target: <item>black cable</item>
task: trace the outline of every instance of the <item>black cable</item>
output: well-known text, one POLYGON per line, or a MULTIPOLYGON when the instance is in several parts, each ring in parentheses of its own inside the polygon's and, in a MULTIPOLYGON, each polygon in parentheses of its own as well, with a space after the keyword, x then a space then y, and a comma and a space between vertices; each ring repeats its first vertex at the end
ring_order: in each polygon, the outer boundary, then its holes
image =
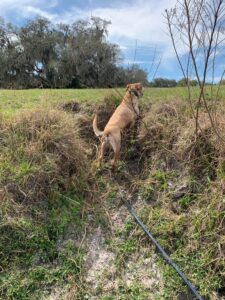
POLYGON ((141 227, 145 233, 150 239, 156 247, 166 262, 167 263, 172 266, 185 283, 189 288, 191 292, 195 295, 196 299, 200 300, 204 300, 203 299, 198 293, 195 287, 192 285, 181 271, 178 266, 174 263, 168 255, 151 234, 140 220, 133 208, 127 203, 124 202, 124 203, 128 209, 128 210, 132 215, 135 219, 135 220, 141 227))

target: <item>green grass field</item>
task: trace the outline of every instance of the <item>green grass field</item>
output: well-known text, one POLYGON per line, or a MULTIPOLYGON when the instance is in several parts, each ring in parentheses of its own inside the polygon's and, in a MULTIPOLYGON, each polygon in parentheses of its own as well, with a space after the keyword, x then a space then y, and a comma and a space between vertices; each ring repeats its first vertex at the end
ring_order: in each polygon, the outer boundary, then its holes
MULTIPOLYGON (((102 100, 108 94, 114 93, 117 97, 120 93, 121 97, 122 97, 124 93, 124 89, 92 89, 74 90, 70 89, 64 90, 40 90, 36 89, 32 90, 0 90, 0 111, 6 116, 10 116, 14 113, 21 109, 40 107, 46 107, 69 101, 88 102, 98 102, 102 100)), ((142 102, 154 102, 160 100, 167 101, 177 99, 185 99, 187 96, 187 92, 185 88, 180 87, 176 88, 146 88, 142 102)), ((195 95, 197 89, 193 89, 195 95)))
MULTIPOLYGON (((118 97, 122 97, 126 89, 118 88, 120 89, 78 89, 80 90, 72 89, 68 89, 52 90, 48 89, 14 90, 0 90, 0 110, 4 115, 9 116, 21 109, 29 108, 42 107, 48 107, 49 105, 61 103, 69 101, 88 102, 97 102, 101 100, 108 94, 114 93, 118 97)), ((155 102, 159 100, 168 101, 176 99, 187 99, 187 90, 182 87, 177 87, 175 88, 146 88, 143 96, 142 102, 155 102)), ((192 97, 196 99, 198 88, 192 88, 192 97)), ((221 97, 225 100, 225 88, 221 88, 221 97)), ((208 87, 208 95, 212 94, 211 93, 211 89, 212 88, 208 87)), ((216 90, 216 87, 213 88, 216 90)))

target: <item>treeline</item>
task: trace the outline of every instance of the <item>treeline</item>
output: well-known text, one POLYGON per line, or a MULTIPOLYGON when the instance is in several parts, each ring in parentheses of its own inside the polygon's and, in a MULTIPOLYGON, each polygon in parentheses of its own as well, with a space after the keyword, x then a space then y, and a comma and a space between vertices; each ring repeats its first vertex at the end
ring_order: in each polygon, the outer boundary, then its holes
MULTIPOLYGON (((174 87, 178 86, 182 87, 187 86, 187 80, 184 78, 181 79, 177 81, 173 79, 161 78, 156 78, 148 84, 150 85, 148 86, 153 87, 174 87)), ((189 85, 192 86, 197 86, 198 84, 197 80, 191 80, 190 78, 189 83, 189 85)))
POLYGON ((71 25, 65 24, 54 24, 41 16, 19 28, 0 19, 0 88, 70 88, 124 86, 129 82, 140 81, 147 85, 148 84, 147 73, 136 65, 129 68, 124 68, 120 66, 122 61, 120 49, 118 45, 110 43, 106 40, 109 22, 93 16, 89 21, 77 21, 71 25))

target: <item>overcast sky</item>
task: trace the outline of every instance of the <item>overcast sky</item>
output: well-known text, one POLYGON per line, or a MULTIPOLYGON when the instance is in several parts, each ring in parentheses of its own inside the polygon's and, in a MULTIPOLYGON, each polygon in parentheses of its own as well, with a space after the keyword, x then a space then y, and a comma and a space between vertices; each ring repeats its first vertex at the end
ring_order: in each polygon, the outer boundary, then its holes
POLYGON ((152 70, 149 76, 150 80, 154 71, 151 67, 155 49, 157 53, 155 63, 161 58, 161 62, 157 73, 157 77, 180 78, 181 74, 176 60, 174 54, 163 15, 166 8, 170 8, 174 5, 175 0, 119 0, 59 0, 0 0, 0 16, 3 16, 6 20, 18 25, 23 25, 27 20, 39 15, 49 18, 53 22, 60 22, 71 23, 79 19, 88 18, 92 16, 97 16, 112 21, 108 28, 109 33, 108 37, 109 41, 116 43, 121 47, 125 65, 132 66, 133 62, 138 64, 147 71, 152 70))

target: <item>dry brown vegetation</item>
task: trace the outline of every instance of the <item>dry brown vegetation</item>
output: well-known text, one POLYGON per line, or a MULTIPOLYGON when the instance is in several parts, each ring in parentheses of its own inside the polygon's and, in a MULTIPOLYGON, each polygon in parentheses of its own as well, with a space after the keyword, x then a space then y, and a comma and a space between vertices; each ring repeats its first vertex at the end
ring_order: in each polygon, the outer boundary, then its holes
MULTIPOLYGON (((189 277, 200 289, 203 296, 212 299, 213 295, 212 291, 218 289, 223 295, 225 263, 224 223, 225 171, 225 146, 212 129, 208 114, 203 112, 198 116, 201 127, 196 136, 194 117, 192 119, 188 107, 183 103, 173 101, 169 103, 157 103, 145 115, 140 129, 139 138, 141 145, 141 156, 144 152, 145 160, 149 159, 145 169, 145 177, 140 184, 140 193, 150 203, 140 210, 143 218, 153 233, 178 262, 189 277)), ((217 116, 217 125, 221 132, 225 132, 224 105, 221 104, 221 109, 217 116)), ((178 289, 178 285, 171 285, 167 281, 166 288, 170 294, 175 296, 172 291, 174 286, 178 289)), ((167 268, 166 276, 168 280, 173 275, 167 268)))
POLYGON ((7 191, 14 195, 16 200, 22 202, 26 200, 29 203, 48 198, 53 186, 59 187, 61 191, 66 191, 72 186, 79 190, 81 182, 82 184, 81 190, 83 193, 83 183, 88 182, 89 166, 86 157, 86 152, 87 146, 84 141, 80 140, 77 129, 71 116, 57 110, 40 110, 31 111, 25 111, 14 119, 14 120, 3 129, 5 146, 10 149, 11 161, 18 163, 25 163, 32 168, 32 172, 29 171, 22 179, 19 186, 13 181, 12 174, 5 172, 4 182, 7 191))
MULTIPOLYGON (((224 148, 213 131, 207 115, 203 111, 199 116, 201 127, 196 138, 195 124, 187 105, 179 100, 166 102, 162 101, 149 105, 145 103, 142 107, 142 118, 138 120, 136 126, 123 133, 122 159, 114 175, 107 166, 100 170, 96 170, 94 163, 98 142, 92 131, 92 118, 97 106, 89 104, 79 104, 75 102, 69 102, 50 109, 25 110, 12 120, 1 120, 0 125, 1 151, 0 162, 1 166, 0 181, 1 186, 0 219, 1 269, 8 283, 0 290, 0 295, 8 298, 21 292, 21 300, 31 293, 31 286, 35 286, 33 292, 39 293, 43 287, 33 274, 29 274, 28 284, 23 282, 25 274, 19 273, 15 279, 10 270, 28 264, 31 268, 35 252, 48 254, 45 263, 51 264, 55 259, 63 270, 65 264, 60 265, 61 254, 56 245, 69 224, 74 223, 79 228, 88 206, 93 210, 93 197, 101 202, 101 209, 97 212, 109 221, 104 205, 114 189, 114 184, 121 186, 133 195, 132 201, 138 202, 139 213, 150 230, 159 240, 205 297, 211 297, 214 290, 223 293, 225 268, 224 260, 225 254, 224 230, 225 160, 224 148), (14 291, 15 280, 21 285, 14 291), (71 215, 64 211, 66 206, 71 211, 71 215)), ((116 106, 118 99, 114 96, 107 96, 97 109, 99 116, 99 128, 103 128, 116 106)), ((182 290, 182 285, 171 271, 164 267, 165 281, 164 299, 170 299, 168 295, 174 295, 182 290)), ((66 261, 67 271, 65 276, 77 282, 77 276, 80 272, 66 261)), ((217 125, 221 132, 225 132, 224 111, 223 103, 217 117, 217 125)), ((55 275, 49 274, 49 266, 44 270, 45 281, 54 282, 55 275)), ((144 243, 145 239, 141 231, 136 228, 135 235, 144 243)), ((71 257, 80 257, 77 252, 71 257)))
MULTIPOLYGON (((225 163, 225 152, 224 145, 213 130, 207 113, 203 111, 199 116, 200 128, 196 137, 195 121, 191 114, 188 105, 178 100, 165 103, 164 101, 153 104, 149 110, 143 106, 142 119, 138 121, 135 128, 126 131, 123 136, 122 157, 124 164, 117 175, 113 175, 120 184, 125 186, 133 195, 139 195, 144 201, 139 212, 149 228, 160 241, 165 248, 170 252, 190 279, 200 290, 205 297, 214 297, 212 292, 216 290, 223 294, 225 248, 224 239, 224 227, 225 163)), ((181 291, 181 285, 178 279, 172 285, 170 280, 171 276, 175 276, 170 270, 166 269, 165 276, 166 280, 165 289, 165 297, 175 296, 174 288, 181 291)), ((220 107, 216 116, 217 126, 221 132, 225 132, 224 109, 224 104, 220 103, 220 107)), ((99 106, 103 113, 106 106, 99 106)), ((109 115, 105 114, 105 123, 109 115)))
POLYGON ((86 152, 88 148, 86 142, 80 138, 73 117, 65 112, 55 109, 37 109, 31 111, 27 110, 15 116, 13 120, 1 122, 0 191, 0 270, 1 274, 0 283, 0 298, 9 299, 26 299, 33 296, 43 295, 44 291, 56 281, 68 283, 72 279, 77 281, 80 271, 78 267, 81 255, 74 245, 70 251, 70 246, 58 246, 59 240, 63 238, 67 228, 73 224, 75 235, 82 229, 82 218, 85 202, 92 203, 95 190, 93 176, 90 166, 90 161, 86 152))

